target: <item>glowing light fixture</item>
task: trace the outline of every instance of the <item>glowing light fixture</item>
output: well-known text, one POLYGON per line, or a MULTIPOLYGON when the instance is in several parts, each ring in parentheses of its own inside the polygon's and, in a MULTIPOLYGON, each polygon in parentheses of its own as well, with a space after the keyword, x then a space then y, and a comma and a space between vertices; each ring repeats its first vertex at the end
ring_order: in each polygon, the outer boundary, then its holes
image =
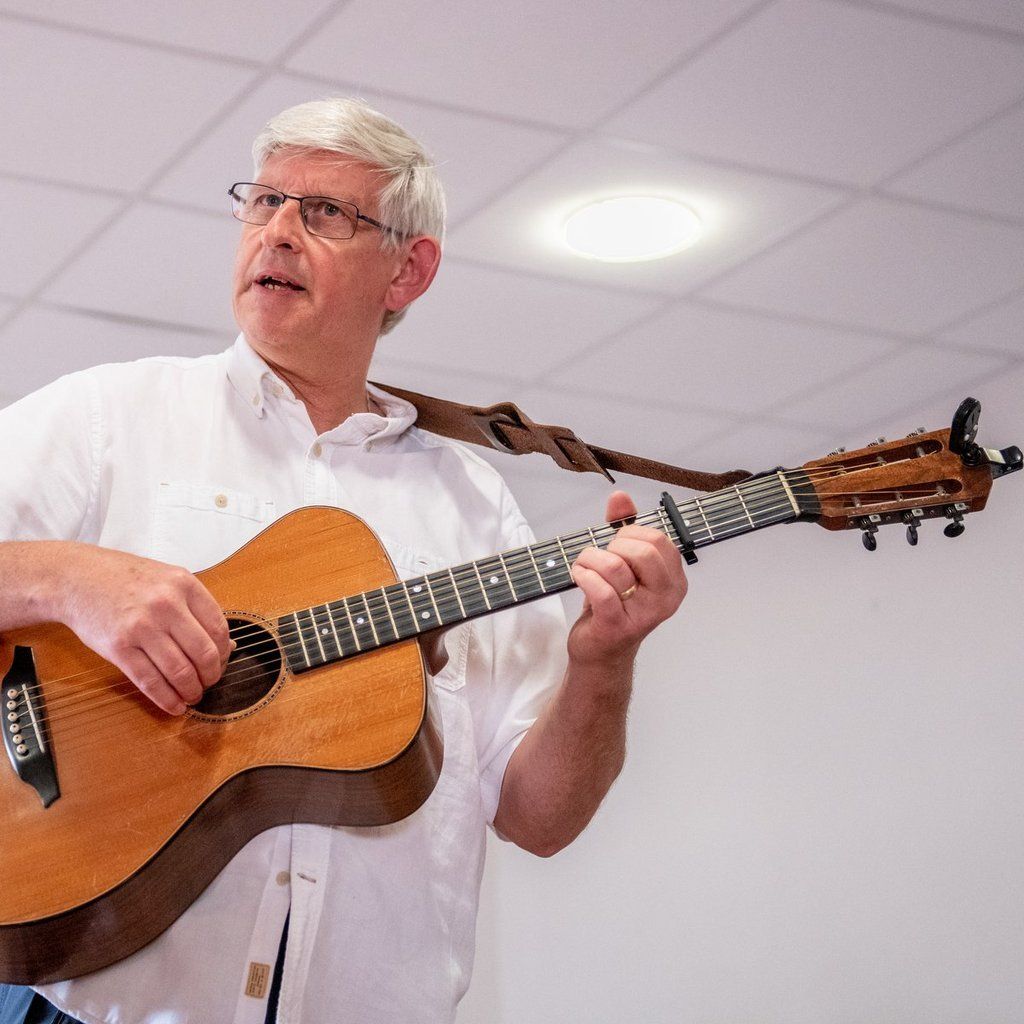
POLYGON ((591 203, 572 214, 565 222, 564 237, 568 247, 583 257, 606 262, 636 262, 663 258, 679 252, 693 244, 701 234, 702 224, 696 212, 677 200, 648 196, 624 196, 591 203))

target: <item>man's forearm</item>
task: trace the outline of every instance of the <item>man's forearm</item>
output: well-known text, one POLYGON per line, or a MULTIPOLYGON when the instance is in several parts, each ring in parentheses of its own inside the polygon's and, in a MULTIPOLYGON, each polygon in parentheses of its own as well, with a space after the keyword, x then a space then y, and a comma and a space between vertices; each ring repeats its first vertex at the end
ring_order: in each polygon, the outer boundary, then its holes
POLYGON ((56 620, 58 603, 56 599, 60 591, 62 575, 67 571, 67 565, 73 549, 79 547, 75 542, 53 541, 0 542, 0 631, 56 620))
POLYGON ((521 847, 540 856, 551 856, 573 841, 589 823, 621 769, 625 758, 627 712, 632 689, 633 656, 613 663, 570 664, 559 690, 516 749, 506 769, 495 826, 498 832, 521 847))

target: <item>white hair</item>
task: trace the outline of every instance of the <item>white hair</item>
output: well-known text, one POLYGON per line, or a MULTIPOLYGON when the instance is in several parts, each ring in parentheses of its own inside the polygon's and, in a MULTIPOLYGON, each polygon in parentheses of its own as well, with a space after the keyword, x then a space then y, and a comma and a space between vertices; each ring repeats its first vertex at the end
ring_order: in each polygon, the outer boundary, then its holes
MULTIPOLYGON (((267 159, 278 150, 286 148, 325 150, 340 153, 379 168, 386 181, 380 192, 376 217, 388 227, 381 232, 381 247, 386 250, 395 250, 407 236, 429 235, 443 240, 446 210, 444 193, 434 163, 420 144, 399 125, 360 100, 338 97, 304 103, 285 110, 270 120, 255 138, 252 153, 257 178, 267 159)), ((380 334, 387 334, 405 314, 405 309, 384 314, 380 334)))

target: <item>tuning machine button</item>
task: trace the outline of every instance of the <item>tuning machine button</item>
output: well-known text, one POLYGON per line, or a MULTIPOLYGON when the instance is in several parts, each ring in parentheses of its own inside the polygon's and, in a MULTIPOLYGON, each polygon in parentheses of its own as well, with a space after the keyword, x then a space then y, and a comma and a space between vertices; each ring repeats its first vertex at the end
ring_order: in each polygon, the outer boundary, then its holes
POLYGON ((878 446, 886 443, 886 437, 879 436, 874 440, 868 443, 867 448, 878 446))
POLYGON ((847 450, 844 446, 840 446, 833 450, 829 453, 829 457, 837 456, 837 455, 845 453, 847 450))
POLYGON ((965 503, 959 502, 951 506, 947 506, 946 511, 946 515, 951 521, 944 529, 944 535, 951 538, 955 538, 961 536, 965 531, 965 527, 963 524, 963 513, 969 509, 965 503))
POLYGON ((859 528, 862 530, 862 542, 866 550, 874 552, 877 548, 877 542, 876 535, 878 531, 878 525, 881 521, 881 516, 874 514, 870 516, 862 518, 858 524, 859 528))
POLYGON ((924 514, 922 508, 916 508, 908 511, 901 517, 906 526, 906 538, 908 543, 912 546, 916 546, 919 540, 918 531, 918 520, 922 519, 924 514))

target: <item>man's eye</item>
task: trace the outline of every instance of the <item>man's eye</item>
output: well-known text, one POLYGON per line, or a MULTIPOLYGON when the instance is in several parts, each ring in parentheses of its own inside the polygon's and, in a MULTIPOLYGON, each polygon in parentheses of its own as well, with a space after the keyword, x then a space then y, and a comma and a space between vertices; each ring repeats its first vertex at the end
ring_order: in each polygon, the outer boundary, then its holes
POLYGON ((319 200, 315 205, 312 212, 321 217, 332 218, 340 217, 345 215, 345 211, 338 205, 326 200, 319 200))
POLYGON ((256 196, 253 200, 255 205, 267 208, 275 209, 281 205, 282 201, 282 197, 271 193, 266 193, 256 196))

